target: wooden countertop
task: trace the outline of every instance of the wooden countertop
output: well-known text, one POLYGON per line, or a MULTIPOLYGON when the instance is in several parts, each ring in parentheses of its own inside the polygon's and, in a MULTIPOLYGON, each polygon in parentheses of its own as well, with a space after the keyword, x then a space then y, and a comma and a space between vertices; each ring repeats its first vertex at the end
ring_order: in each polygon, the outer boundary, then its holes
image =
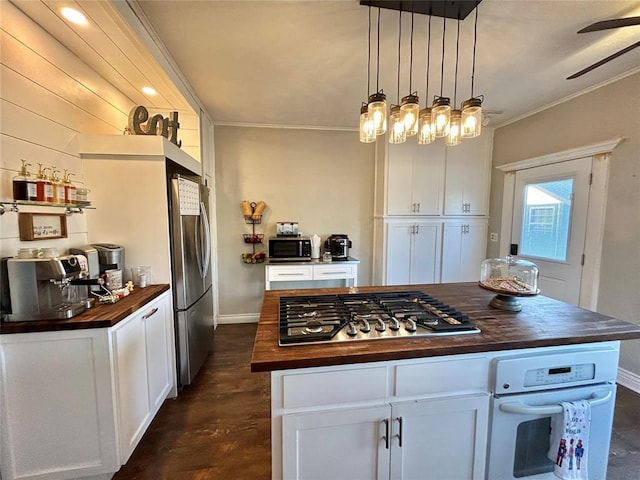
POLYGON ((97 304, 93 307, 70 319, 48 321, 44 320, 21 322, 0 322, 0 334, 25 333, 82 329, 111 327, 169 289, 169 284, 148 285, 144 288, 135 288, 131 293, 114 304, 97 304))
POLYGON ((640 339, 640 326, 577 307, 543 296, 525 297, 519 298, 523 311, 516 313, 495 309, 487 305, 495 294, 480 287, 475 283, 456 283, 454 284, 408 285, 402 286, 281 290, 266 291, 255 339, 250 369, 255 372, 299 368, 371 362, 538 347, 556 346, 605 341, 632 339, 640 339), (409 290, 422 291, 463 312, 481 329, 482 333, 452 336, 391 339, 279 347, 278 342, 278 309, 280 296, 333 294, 354 292, 405 291, 409 290))

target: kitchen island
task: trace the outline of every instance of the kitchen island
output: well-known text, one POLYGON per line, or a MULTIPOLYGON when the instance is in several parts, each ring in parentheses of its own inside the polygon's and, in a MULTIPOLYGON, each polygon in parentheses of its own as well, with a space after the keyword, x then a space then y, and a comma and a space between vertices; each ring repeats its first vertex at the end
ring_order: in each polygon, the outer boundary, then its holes
POLYGON ((484 290, 474 283, 274 291, 266 291, 256 335, 251 365, 252 371, 271 371, 272 425, 272 478, 412 478, 410 472, 429 471, 436 478, 486 479, 489 432, 492 362, 507 355, 554 355, 559 353, 610 350, 617 356, 620 340, 640 338, 640 326, 576 307, 542 296, 519 299, 524 307, 518 314, 488 307, 494 293, 484 290), (462 335, 278 346, 278 317, 280 296, 340 294, 371 292, 416 291, 427 293, 465 313, 481 329, 480 333, 462 335))

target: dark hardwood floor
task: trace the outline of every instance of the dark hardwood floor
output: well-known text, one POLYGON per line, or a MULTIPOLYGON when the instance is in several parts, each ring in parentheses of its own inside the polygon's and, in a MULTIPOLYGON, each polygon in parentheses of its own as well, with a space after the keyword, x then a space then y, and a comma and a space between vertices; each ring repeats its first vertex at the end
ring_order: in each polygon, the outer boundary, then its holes
MULTIPOLYGON (((271 475, 270 458, 270 383, 268 373, 251 373, 249 366, 256 324, 219 326, 214 337, 213 350, 195 381, 181 392, 177 399, 166 401, 126 465, 114 476, 114 480, 150 479, 163 480, 269 480, 271 475)), ((615 414, 608 473, 608 480, 640 480, 640 395, 619 385, 615 414)))

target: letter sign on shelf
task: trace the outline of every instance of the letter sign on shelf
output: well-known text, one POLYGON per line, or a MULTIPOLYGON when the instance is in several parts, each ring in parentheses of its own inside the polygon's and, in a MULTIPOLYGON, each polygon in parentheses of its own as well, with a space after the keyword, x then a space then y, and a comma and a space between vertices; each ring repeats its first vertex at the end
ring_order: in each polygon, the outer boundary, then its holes
POLYGON ((136 106, 130 112, 128 120, 128 128, 130 132, 136 135, 162 135, 180 148, 182 142, 177 140, 177 133, 180 125, 178 121, 178 111, 171 112, 171 117, 164 118, 161 114, 157 114, 149 118, 149 111, 143 106, 136 106))

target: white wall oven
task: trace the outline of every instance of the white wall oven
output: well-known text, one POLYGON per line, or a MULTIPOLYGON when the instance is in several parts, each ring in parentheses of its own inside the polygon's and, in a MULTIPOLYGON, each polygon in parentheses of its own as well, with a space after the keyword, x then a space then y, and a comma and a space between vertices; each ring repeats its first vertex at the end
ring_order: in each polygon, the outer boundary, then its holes
POLYGON ((547 458, 550 442, 551 421, 553 416, 562 414, 561 402, 588 400, 591 406, 588 465, 589 478, 606 479, 606 473, 614 410, 618 359, 618 349, 603 345, 603 349, 555 351, 551 353, 507 356, 494 359, 492 368, 494 393, 491 406, 489 457, 487 468, 487 478, 494 480, 524 479, 529 480, 547 480, 558 479, 553 473, 555 463, 547 458))

